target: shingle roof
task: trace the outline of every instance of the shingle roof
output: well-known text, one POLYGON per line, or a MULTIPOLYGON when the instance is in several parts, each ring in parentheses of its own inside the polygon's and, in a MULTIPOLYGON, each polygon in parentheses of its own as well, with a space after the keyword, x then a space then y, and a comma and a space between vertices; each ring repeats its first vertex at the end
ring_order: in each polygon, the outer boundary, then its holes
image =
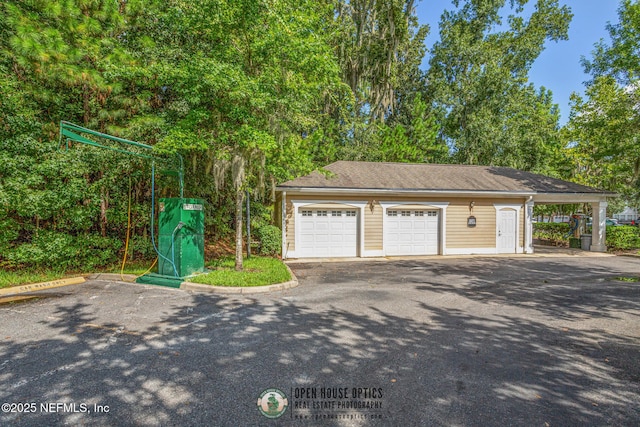
POLYGON ((544 193, 597 194, 614 197, 614 193, 541 175, 504 167, 443 164, 421 164, 339 161, 322 168, 329 173, 315 172, 283 183, 278 186, 279 190, 296 189, 351 189, 417 191, 450 191, 526 193, 544 193))

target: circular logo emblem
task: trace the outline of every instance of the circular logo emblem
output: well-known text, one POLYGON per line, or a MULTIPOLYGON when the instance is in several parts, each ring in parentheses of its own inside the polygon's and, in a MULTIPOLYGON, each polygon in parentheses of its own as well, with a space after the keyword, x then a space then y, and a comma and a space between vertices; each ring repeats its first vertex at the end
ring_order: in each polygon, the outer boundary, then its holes
POLYGON ((272 388, 273 389, 268 389, 262 392, 257 402, 258 408, 264 416, 273 419, 278 418, 284 414, 288 406, 288 400, 284 392, 278 389, 272 388))

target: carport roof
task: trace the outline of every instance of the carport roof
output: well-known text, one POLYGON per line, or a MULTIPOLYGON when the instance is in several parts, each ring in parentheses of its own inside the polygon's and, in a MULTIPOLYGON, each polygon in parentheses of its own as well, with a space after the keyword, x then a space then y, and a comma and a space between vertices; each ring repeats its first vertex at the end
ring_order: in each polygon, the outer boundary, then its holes
POLYGON ((558 196, 563 195, 580 195, 602 197, 613 197, 615 193, 537 174, 505 167, 444 164, 423 164, 338 161, 310 174, 280 184, 277 189, 281 191, 306 190, 361 190, 378 191, 458 193, 462 192, 477 193, 503 193, 558 196))

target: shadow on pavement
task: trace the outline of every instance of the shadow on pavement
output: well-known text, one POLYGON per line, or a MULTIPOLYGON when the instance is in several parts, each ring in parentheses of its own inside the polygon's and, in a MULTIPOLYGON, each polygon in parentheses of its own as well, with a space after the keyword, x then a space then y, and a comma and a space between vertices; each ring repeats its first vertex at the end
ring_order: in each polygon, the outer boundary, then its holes
MULTIPOLYGON (((92 303, 59 304, 53 317, 37 320, 47 335, 37 340, 14 339, 5 329, 0 346, 0 395, 2 402, 83 402, 109 406, 109 413, 71 413, 0 414, 0 422, 15 425, 89 424, 94 425, 275 425, 258 412, 255 401, 263 390, 275 387, 287 392, 297 387, 380 387, 383 391, 382 421, 324 420, 327 425, 639 425, 640 377, 638 340, 597 330, 567 330, 513 315, 476 316, 461 309, 445 309, 425 298, 416 301, 421 315, 409 317, 401 311, 382 310, 366 297, 357 302, 358 310, 344 309, 339 302, 321 306, 286 300, 282 294, 234 301, 210 295, 194 294, 187 303, 168 304, 157 321, 137 329, 126 329, 120 322, 100 323, 92 303)), ((571 289, 562 287, 564 279, 578 280, 588 272, 578 269, 563 274, 546 271, 548 283, 536 283, 539 271, 525 263, 512 272, 493 274, 500 266, 498 261, 476 265, 468 286, 456 286, 455 275, 469 277, 468 266, 458 272, 455 265, 431 266, 426 282, 419 282, 425 263, 402 262, 403 284, 436 293, 454 293, 479 303, 495 299, 561 317, 589 316, 612 317, 617 310, 639 310, 638 292, 621 287, 615 297, 594 288, 587 289, 576 302, 571 289), (525 284, 546 290, 527 291, 525 284)), ((291 415, 306 413, 290 408, 277 424, 312 425, 320 421, 291 419, 291 415)), ((389 291, 374 280, 377 265, 363 268, 379 298, 389 291)), ((38 307, 19 314, 28 323, 38 307)), ((607 276, 608 271, 588 271, 590 276, 607 276)), ((335 281, 331 273, 326 276, 327 284, 335 281)), ((352 279, 337 271, 347 283, 352 279)), ((298 294, 314 290, 301 289, 298 294)))

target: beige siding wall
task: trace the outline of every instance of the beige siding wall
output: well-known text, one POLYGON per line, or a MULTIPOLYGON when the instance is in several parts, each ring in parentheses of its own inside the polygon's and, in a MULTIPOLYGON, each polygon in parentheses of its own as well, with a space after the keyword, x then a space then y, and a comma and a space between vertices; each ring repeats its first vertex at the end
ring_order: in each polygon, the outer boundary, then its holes
MULTIPOLYGON (((410 203, 414 209, 422 207, 421 203, 438 202, 449 202, 446 212, 446 247, 452 249, 475 248, 496 248, 496 210, 493 204, 524 204, 524 198, 499 198, 483 199, 477 198, 411 197, 401 196, 397 197, 355 196, 342 195, 330 196, 304 196, 287 194, 286 237, 289 252, 295 250, 295 217, 291 200, 301 201, 306 200, 320 201, 316 206, 328 208, 332 206, 346 208, 339 202, 363 202, 368 204, 364 209, 364 251, 383 250, 383 214, 380 202, 389 202, 410 203), (467 227, 467 219, 469 215, 476 216, 477 226, 473 228, 467 227), (470 201, 474 201, 474 208, 470 214, 469 206, 470 201), (373 212, 370 208, 372 203, 374 207, 373 212)), ((524 246, 524 208, 519 210, 519 221, 518 246, 524 246)))
POLYGON ((295 222, 294 207, 292 202, 287 198, 286 205, 286 234, 285 257, 287 254, 287 252, 295 250, 295 222))
POLYGON ((364 222, 365 234, 364 247, 365 251, 376 250, 383 250, 383 240, 382 236, 383 222, 382 207, 376 203, 373 204, 373 212, 368 205, 364 210, 364 222))
POLYGON ((522 208, 519 211, 519 219, 520 217, 519 229, 518 246, 520 247, 524 247, 524 234, 525 214, 525 210, 526 209, 522 208))
POLYGON ((450 203, 446 213, 447 218, 446 237, 446 247, 451 249, 464 248, 495 248, 496 244, 496 211, 494 207, 495 200, 473 200, 475 205, 470 214, 469 205, 472 199, 455 199, 450 203), (470 215, 476 216, 476 227, 467 227, 467 220, 470 215))

